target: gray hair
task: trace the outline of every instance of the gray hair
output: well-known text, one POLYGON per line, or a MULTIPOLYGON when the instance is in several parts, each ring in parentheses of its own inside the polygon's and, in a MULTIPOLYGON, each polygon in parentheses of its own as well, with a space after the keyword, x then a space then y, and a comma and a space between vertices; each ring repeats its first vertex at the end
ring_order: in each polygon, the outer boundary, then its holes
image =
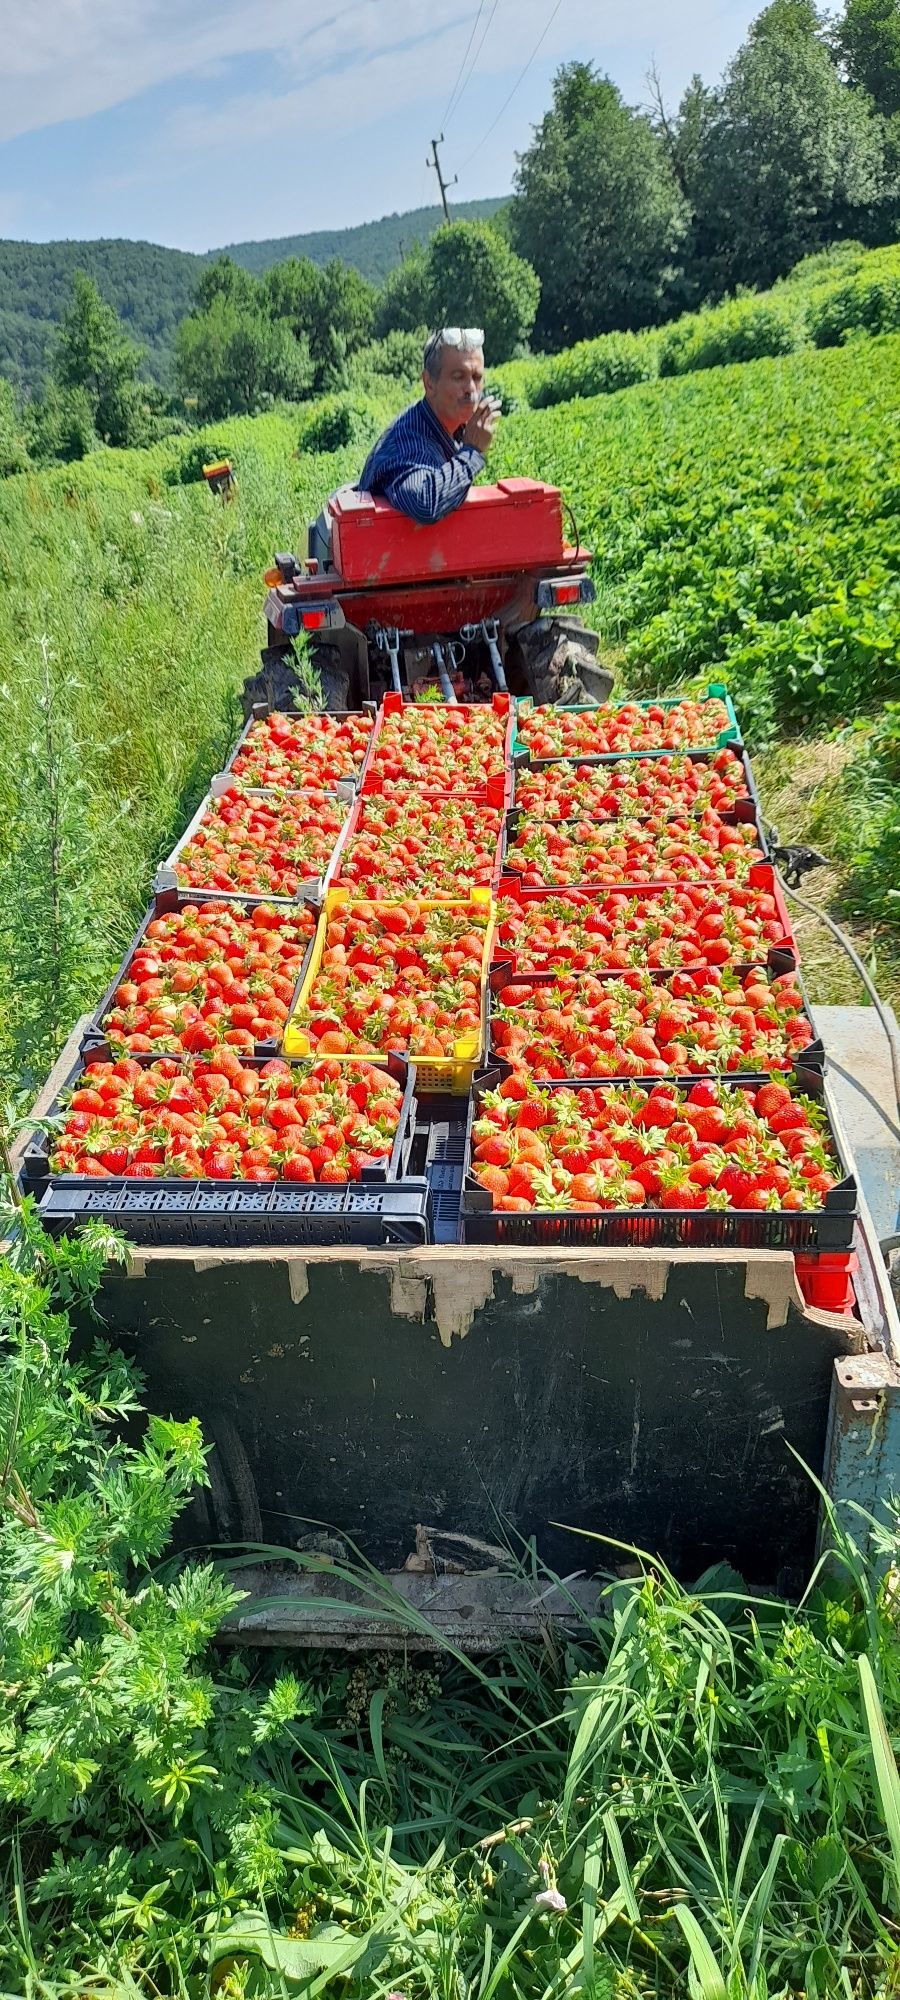
POLYGON ((440 377, 444 349, 449 348, 464 352, 474 352, 483 349, 484 333, 482 329, 472 327, 466 328, 444 326, 430 335, 424 350, 423 367, 430 380, 435 381, 440 377))

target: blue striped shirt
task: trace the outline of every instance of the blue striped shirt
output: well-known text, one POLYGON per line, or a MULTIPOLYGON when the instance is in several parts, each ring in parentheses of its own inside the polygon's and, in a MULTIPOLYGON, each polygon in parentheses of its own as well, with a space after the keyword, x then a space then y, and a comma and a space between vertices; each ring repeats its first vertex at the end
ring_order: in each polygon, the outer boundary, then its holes
POLYGON ((383 495, 394 508, 422 523, 436 522, 461 505, 485 462, 482 454, 473 446, 456 442, 440 422, 424 398, 401 414, 374 445, 357 483, 357 490, 383 495))

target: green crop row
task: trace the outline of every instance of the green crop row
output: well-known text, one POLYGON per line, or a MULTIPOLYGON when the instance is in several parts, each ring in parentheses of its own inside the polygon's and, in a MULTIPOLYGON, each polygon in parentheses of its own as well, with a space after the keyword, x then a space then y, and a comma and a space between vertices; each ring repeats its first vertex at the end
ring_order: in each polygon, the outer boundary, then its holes
POLYGON ((595 552, 596 618, 608 652, 624 649, 630 683, 649 690, 697 675, 727 678, 759 741, 786 723, 829 723, 853 717, 896 689, 900 623, 900 459, 900 339, 893 337, 822 353, 806 350, 784 358, 631 388, 625 395, 543 411, 521 412, 506 425, 492 459, 492 473, 517 471, 559 483, 574 511, 582 539, 595 552))

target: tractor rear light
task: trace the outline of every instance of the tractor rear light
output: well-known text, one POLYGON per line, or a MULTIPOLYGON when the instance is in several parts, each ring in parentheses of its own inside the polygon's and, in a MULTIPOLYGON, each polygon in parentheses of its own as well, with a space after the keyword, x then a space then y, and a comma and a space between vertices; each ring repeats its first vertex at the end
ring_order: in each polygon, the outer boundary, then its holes
POLYGON ((277 617, 273 618, 269 606, 271 599, 267 601, 267 615, 270 621, 288 637, 297 636, 301 631, 317 632, 327 627, 340 627, 346 623, 340 603, 332 599, 309 602, 297 601, 296 597, 285 604, 274 594, 277 606, 277 617))
POLYGON ((552 578, 543 580, 537 587, 536 600, 540 610, 565 605, 593 602, 595 595, 594 585, 589 577, 583 576, 577 578, 552 578))

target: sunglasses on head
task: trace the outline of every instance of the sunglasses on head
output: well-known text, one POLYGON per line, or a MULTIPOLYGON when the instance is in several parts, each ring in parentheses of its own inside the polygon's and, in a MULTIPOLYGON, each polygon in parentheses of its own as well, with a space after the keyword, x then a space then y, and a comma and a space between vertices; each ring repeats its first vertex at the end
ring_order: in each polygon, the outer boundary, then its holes
POLYGON ((483 347, 484 337, 483 329, 475 328, 445 327, 435 332, 430 338, 426 347, 426 357, 430 356, 440 348, 447 347, 463 350, 472 350, 483 347))

